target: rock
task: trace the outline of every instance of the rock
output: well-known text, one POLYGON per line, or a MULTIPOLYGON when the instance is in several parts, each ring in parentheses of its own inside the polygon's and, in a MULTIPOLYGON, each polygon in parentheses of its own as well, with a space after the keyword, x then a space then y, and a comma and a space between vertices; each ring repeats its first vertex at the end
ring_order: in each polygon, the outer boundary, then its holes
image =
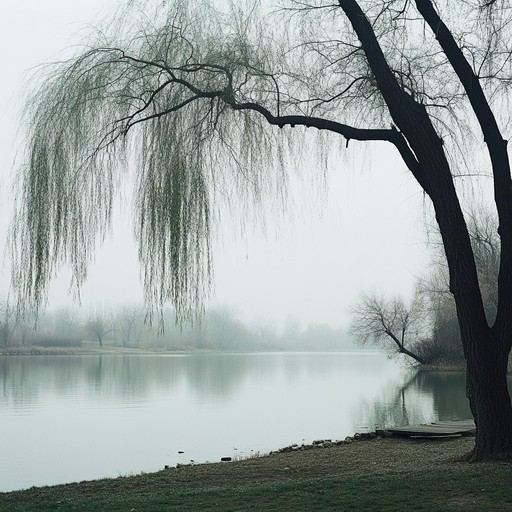
POLYGON ((324 441, 323 446, 323 447, 328 448, 326 447, 330 447, 334 444, 331 441, 328 440, 324 441))
POLYGON ((221 457, 221 462, 228 462, 232 461, 232 457, 221 457))
POLYGON ((349 436, 347 436, 344 441, 345 443, 349 443, 353 442, 353 439, 349 436))
POLYGON ((315 445, 319 445, 323 443, 325 441, 323 440, 316 440, 311 444, 315 445))

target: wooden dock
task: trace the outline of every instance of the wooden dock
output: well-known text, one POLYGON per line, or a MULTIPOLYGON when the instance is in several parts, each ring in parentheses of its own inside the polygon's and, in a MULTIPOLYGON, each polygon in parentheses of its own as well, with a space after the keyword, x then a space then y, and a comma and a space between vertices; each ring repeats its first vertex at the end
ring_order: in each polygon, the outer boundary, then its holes
POLYGON ((390 435, 402 437, 407 437, 415 439, 438 438, 438 439, 458 437, 476 434, 475 422, 471 419, 466 420, 444 421, 428 424, 401 426, 403 427, 390 427, 383 430, 390 435))

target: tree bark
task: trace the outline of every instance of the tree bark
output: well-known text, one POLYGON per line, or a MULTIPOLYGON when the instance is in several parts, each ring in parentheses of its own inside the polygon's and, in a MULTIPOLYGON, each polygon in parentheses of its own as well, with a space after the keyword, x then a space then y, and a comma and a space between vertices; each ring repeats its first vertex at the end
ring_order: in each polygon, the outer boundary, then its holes
POLYGON ((510 458, 512 454, 512 413, 511 402, 507 384, 508 350, 500 347, 501 342, 489 328, 487 332, 479 333, 480 340, 475 340, 468 349, 467 360, 467 393, 471 409, 477 429, 475 446, 471 456, 471 460, 482 460, 505 457, 510 458))

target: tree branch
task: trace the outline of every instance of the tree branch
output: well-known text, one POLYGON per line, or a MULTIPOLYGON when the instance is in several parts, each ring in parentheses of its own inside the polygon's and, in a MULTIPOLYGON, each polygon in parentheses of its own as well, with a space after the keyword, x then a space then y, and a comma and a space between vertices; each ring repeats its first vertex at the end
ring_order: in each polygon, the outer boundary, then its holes
POLYGON ((450 271, 450 290, 456 297, 457 306, 465 308, 461 313, 471 320, 472 328, 476 330, 487 326, 470 239, 459 199, 455 188, 451 171, 441 140, 424 105, 419 103, 402 89, 391 69, 369 21, 356 0, 339 0, 339 4, 349 20, 362 46, 378 87, 394 121, 406 138, 409 145, 419 164, 419 173, 413 173, 419 184, 432 199, 450 271), (468 304, 476 304, 474 308, 468 304))
POLYGON ((418 362, 423 365, 427 364, 427 361, 420 356, 412 352, 406 348, 404 346, 396 336, 390 330, 386 330, 385 333, 389 338, 393 340, 398 347, 398 352, 410 357, 418 362))
MULTIPOLYGON (((507 255, 512 254, 512 183, 510 163, 507 151, 507 141, 503 138, 494 115, 482 89, 479 80, 449 30, 433 7, 431 0, 415 0, 418 10, 430 27, 464 88, 482 130, 487 145, 491 160, 494 179, 494 194, 499 220, 499 232, 502 243, 502 254, 507 255)), ((505 322, 512 326, 512 259, 502 257, 500 263, 500 270, 498 280, 498 297, 499 307, 495 325, 505 322)), ((510 347, 511 341, 506 340, 510 347)))

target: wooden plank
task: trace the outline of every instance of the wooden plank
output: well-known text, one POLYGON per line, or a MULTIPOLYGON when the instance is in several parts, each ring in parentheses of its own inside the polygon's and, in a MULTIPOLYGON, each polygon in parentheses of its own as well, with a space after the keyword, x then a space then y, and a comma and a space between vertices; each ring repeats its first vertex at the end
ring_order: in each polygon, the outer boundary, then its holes
POLYGON ((449 432, 457 433, 466 431, 471 430, 471 428, 463 427, 458 428, 454 427, 443 427, 431 425, 417 425, 415 426, 410 426, 390 428, 386 430, 393 432, 424 432, 429 433, 444 432, 448 433, 449 432))
POLYGON ((475 428, 475 424, 473 419, 469 419, 467 420, 459 420, 443 421, 439 421, 434 423, 435 425, 448 426, 457 426, 455 427, 463 426, 467 426, 473 428, 475 428))
POLYGON ((416 439, 420 440, 429 439, 449 439, 458 438, 462 437, 462 434, 448 434, 446 435, 416 435, 410 436, 410 439, 416 439))
POLYGON ((431 424, 413 425, 398 427, 387 428, 386 430, 394 435, 410 437, 416 437, 420 436, 425 437, 433 437, 459 435, 467 435, 476 433, 476 428, 473 420, 462 420, 460 421, 443 421, 431 424))

